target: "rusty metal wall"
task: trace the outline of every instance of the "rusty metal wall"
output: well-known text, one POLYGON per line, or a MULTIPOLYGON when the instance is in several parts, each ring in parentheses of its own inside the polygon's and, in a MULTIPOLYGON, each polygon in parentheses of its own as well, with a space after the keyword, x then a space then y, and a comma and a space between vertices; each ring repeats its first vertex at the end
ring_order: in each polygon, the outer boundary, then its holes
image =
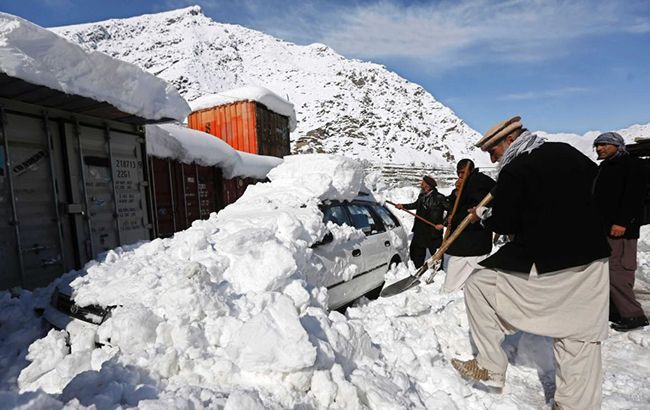
POLYGON ((257 153, 261 155, 273 156, 281 158, 290 154, 289 118, 268 110, 262 104, 257 104, 256 113, 257 144, 259 148, 257 153))
POLYGON ((157 237, 171 237, 175 232, 186 229, 197 219, 207 219, 212 212, 217 212, 224 207, 221 197, 222 177, 219 168, 199 166, 195 164, 183 164, 172 160, 149 157, 150 165, 151 163, 154 210, 154 224, 157 237))
POLYGON ((193 129, 205 132, 215 136, 223 140, 234 148, 241 151, 252 153, 257 153, 258 149, 257 142, 257 137, 255 125, 256 103, 251 101, 241 101, 234 103, 220 106, 191 113, 188 117, 188 126, 193 129))
POLYGON ((194 112, 189 115, 187 124, 190 128, 205 132, 220 138, 237 150, 250 153, 280 157, 290 154, 289 123, 289 118, 269 110, 263 105, 253 101, 241 101, 194 112))
POLYGON ((81 267, 100 253, 118 246, 150 238, 151 230, 146 192, 148 187, 143 165, 144 139, 138 127, 69 113, 0 98, 0 260, 0 289, 18 286, 33 288, 46 285, 65 271, 81 267))

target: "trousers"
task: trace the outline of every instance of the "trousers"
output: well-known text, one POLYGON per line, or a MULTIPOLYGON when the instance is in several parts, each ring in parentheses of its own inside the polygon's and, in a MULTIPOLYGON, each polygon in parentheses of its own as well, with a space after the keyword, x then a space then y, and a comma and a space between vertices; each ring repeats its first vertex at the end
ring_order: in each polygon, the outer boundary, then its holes
POLYGON ((609 276, 607 259, 603 259, 584 266, 545 274, 538 277, 535 266, 529 275, 511 273, 486 268, 475 271, 467 280, 464 288, 466 308, 473 341, 476 347, 478 365, 494 373, 505 374, 508 366, 507 356, 501 345, 507 335, 520 330, 539 335, 552 337, 556 372, 556 384, 555 401, 565 410, 600 408, 602 399, 602 376, 601 343, 608 335, 609 276))

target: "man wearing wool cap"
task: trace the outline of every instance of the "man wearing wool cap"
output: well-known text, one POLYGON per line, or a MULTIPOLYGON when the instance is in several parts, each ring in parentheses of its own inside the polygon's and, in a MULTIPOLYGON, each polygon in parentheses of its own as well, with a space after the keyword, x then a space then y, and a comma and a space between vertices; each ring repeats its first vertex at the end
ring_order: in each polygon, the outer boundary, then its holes
POLYGON ((637 265, 637 241, 639 237, 640 223, 648 178, 647 173, 640 160, 628 154, 622 137, 614 132, 607 132, 598 136, 593 143, 601 163, 594 185, 594 195, 603 223, 603 227, 612 251, 609 261, 610 271, 610 320, 614 323, 610 326, 617 331, 627 331, 648 325, 648 321, 641 306, 635 297, 633 290, 637 265))
POLYGON ((416 268, 421 267, 424 263, 427 254, 427 250, 433 255, 442 242, 443 230, 444 226, 443 223, 445 212, 449 210, 449 206, 446 197, 437 191, 435 179, 425 174, 420 183, 421 191, 416 201, 409 204, 397 204, 397 209, 416 209, 416 215, 423 219, 415 218, 412 230, 413 234, 410 246, 410 257, 416 268), (425 224, 422 219, 430 222, 425 224))
POLYGON ((501 345, 506 335, 519 330, 552 338, 556 367, 556 390, 553 408, 567 409, 600 409, 602 392, 601 343, 607 336, 609 282, 608 265, 609 248, 601 228, 591 192, 597 167, 592 161, 570 145, 563 143, 547 142, 524 128, 520 117, 513 117, 491 128, 476 145, 489 154, 493 162, 499 162, 497 182, 491 207, 475 210, 475 214, 487 228, 497 233, 515 237, 494 254, 479 263, 483 267, 468 278, 464 289, 469 325, 477 353, 474 359, 463 361, 453 358, 452 365, 464 378, 499 388, 504 386, 508 359, 501 345))

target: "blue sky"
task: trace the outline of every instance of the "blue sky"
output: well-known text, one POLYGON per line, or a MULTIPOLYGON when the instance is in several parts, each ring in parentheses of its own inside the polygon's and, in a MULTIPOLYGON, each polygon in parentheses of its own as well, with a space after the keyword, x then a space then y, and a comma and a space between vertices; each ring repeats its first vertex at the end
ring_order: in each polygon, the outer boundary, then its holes
POLYGON ((169 10, 197 4, 215 21, 239 24, 300 44, 318 42, 326 44, 345 56, 376 62, 423 86, 439 100, 451 108, 472 127, 481 132, 510 115, 521 114, 528 128, 556 132, 578 132, 618 129, 637 123, 650 123, 650 0, 444 0, 440 1, 286 0, 165 0, 161 1, 123 0, 0 0, 0 10, 23 17, 45 27, 91 22, 169 10))

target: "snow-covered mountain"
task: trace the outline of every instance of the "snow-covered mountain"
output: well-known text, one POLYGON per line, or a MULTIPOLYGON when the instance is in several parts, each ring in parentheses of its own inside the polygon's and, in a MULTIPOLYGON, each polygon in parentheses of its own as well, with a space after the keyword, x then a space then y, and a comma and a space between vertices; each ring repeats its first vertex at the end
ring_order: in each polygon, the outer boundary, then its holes
POLYGON ((420 86, 408 81, 380 65, 345 58, 321 43, 302 46, 283 41, 266 34, 236 25, 218 23, 203 15, 199 6, 174 11, 131 18, 56 28, 52 30, 88 49, 98 50, 117 58, 135 64, 175 85, 187 100, 191 101, 203 95, 249 85, 264 86, 294 103, 298 119, 298 127, 291 135, 293 151, 297 153, 320 152, 339 153, 374 163, 417 164, 437 167, 450 165, 463 156, 485 158, 472 145, 480 135, 420 86))
POLYGON ((650 123, 643 125, 636 124, 624 129, 614 130, 590 131, 582 135, 571 133, 548 133, 541 131, 535 132, 540 136, 545 138, 550 141, 566 142, 574 146, 590 158, 596 160, 597 157, 593 148, 593 142, 597 136, 606 131, 614 131, 620 134, 628 144, 633 143, 637 140, 642 139, 650 138, 650 123))

